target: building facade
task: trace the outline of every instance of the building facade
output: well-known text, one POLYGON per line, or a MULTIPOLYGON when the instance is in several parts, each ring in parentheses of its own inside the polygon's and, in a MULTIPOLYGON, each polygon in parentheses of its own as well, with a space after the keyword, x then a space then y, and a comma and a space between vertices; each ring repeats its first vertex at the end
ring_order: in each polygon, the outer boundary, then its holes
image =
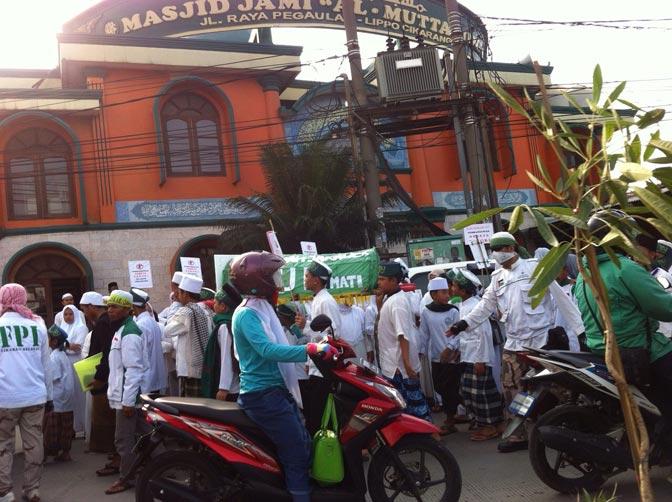
MULTIPOLYGON (((251 29, 219 33, 214 15, 229 2, 186 2, 177 6, 157 0, 125 2, 105 0, 66 25, 59 39, 60 64, 56 70, 0 70, 0 147, 3 175, 0 179, 0 251, 5 258, 2 281, 26 284, 37 311, 51 321, 65 291, 78 296, 88 288, 104 292, 113 280, 121 287, 129 286, 128 260, 151 260, 154 287, 149 291, 157 308, 168 304, 169 279, 181 256, 201 257, 206 283, 214 288, 213 253, 226 253, 226 244, 216 239, 223 220, 254 217, 237 211, 226 202, 234 196, 250 196, 265 189, 259 149, 275 141, 296 141, 323 135, 329 125, 343 120, 343 91, 332 84, 299 81, 301 47, 275 45, 251 29), (129 14, 110 21, 125 4, 129 14), (324 100, 338 104, 325 114, 324 100), (167 32, 158 31, 158 24, 171 25, 167 32), (201 22, 193 21, 204 8, 201 22)), ((464 214, 463 188, 453 130, 395 138, 385 154, 398 179, 417 205, 441 226, 449 215, 464 214)), ((493 175, 501 204, 552 202, 530 182, 524 171, 533 170, 535 156, 552 157, 545 144, 520 117, 511 116, 503 128, 493 130, 494 155, 502 159, 493 175)), ((511 89, 535 85, 536 77, 528 66, 472 61, 473 76, 494 74, 511 89)), ((298 2, 280 2, 274 8, 291 6, 298 2)))

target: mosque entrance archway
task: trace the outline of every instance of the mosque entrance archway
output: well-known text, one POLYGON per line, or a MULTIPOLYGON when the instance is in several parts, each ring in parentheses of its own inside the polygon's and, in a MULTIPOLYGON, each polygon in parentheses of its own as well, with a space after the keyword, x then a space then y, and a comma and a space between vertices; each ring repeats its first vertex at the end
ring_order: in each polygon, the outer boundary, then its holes
POLYGON ((28 293, 28 305, 35 313, 43 318, 48 326, 52 324, 55 314, 61 310, 61 298, 66 293, 71 293, 74 297, 77 305, 83 293, 88 290, 92 289, 93 278, 91 268, 87 260, 76 249, 57 243, 45 243, 25 248, 13 256, 6 265, 3 275, 3 283, 13 282, 21 284, 25 287, 28 293))

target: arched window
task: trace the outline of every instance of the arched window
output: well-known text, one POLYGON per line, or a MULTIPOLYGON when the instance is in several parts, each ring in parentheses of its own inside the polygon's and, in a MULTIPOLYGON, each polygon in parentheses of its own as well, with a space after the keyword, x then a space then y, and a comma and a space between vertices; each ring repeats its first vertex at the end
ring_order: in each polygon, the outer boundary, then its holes
POLYGON ((11 219, 54 218, 70 217, 74 215, 74 196, 71 165, 72 159, 70 148, 64 139, 53 131, 41 128, 31 128, 23 131, 12 137, 7 144, 6 157, 8 213, 11 219))
POLYGON ((164 145, 169 175, 186 175, 190 176, 205 175, 221 175, 225 174, 222 152, 221 137, 219 125, 219 114, 213 105, 206 99, 200 95, 190 92, 183 92, 173 96, 162 108, 162 123, 164 134, 164 145))

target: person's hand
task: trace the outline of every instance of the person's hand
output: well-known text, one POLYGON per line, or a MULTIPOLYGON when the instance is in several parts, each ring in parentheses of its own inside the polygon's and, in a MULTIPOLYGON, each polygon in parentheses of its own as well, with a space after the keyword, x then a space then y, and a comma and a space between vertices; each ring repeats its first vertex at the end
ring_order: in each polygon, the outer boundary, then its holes
POLYGON ((222 401, 226 401, 227 398, 229 394, 229 391, 221 389, 219 389, 216 395, 215 399, 218 400, 222 401))
POLYGON ((474 363, 474 374, 478 376, 482 376, 485 375, 486 371, 486 366, 484 362, 476 362, 478 363, 474 363))
POLYGON ((446 336, 453 336, 457 335, 461 332, 466 330, 469 327, 466 321, 462 320, 461 320, 451 326, 446 334, 446 336))
POLYGON ((44 411, 45 413, 49 413, 53 411, 54 409, 53 401, 50 400, 45 403, 45 407, 44 411))
POLYGON ((408 378, 416 379, 418 378, 418 374, 410 364, 411 363, 404 363, 405 368, 407 375, 408 378))
POLYGON ((69 343, 68 349, 73 352, 77 353, 81 352, 81 346, 80 344, 72 343, 70 345, 69 343))
POLYGON ((87 389, 92 390, 99 390, 103 388, 105 386, 106 382, 94 379, 90 383, 87 387, 87 389))
POLYGON ((124 416, 130 418, 134 416, 136 409, 135 411, 135 407, 132 407, 122 406, 122 411, 124 416))
POLYGON ((306 350, 309 356, 314 356, 320 354, 324 360, 326 360, 338 354, 338 350, 330 345, 325 343, 308 343, 306 346, 306 350))
POLYGON ((458 350, 454 350, 449 348, 445 348, 440 355, 440 363, 453 363, 458 361, 460 357, 460 353, 458 350))
POLYGON ((295 319, 294 323, 302 330, 305 328, 306 324, 306 318, 300 313, 295 314, 295 319))

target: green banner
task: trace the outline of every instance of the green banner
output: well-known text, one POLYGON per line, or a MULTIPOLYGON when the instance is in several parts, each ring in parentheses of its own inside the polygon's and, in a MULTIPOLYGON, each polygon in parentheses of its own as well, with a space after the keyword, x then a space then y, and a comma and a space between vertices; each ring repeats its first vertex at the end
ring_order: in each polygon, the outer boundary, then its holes
MULTIPOLYGON (((380 260, 375 248, 371 249, 345 253, 319 254, 320 259, 332 269, 332 276, 329 286, 329 290, 332 295, 369 294, 376 285, 380 260)), ((281 270, 285 288, 280 296, 282 300, 287 300, 291 295, 298 294, 302 299, 313 294, 304 289, 303 280, 305 269, 309 267, 313 257, 302 255, 284 255, 286 263, 281 270)), ((223 283, 228 281, 229 267, 230 260, 215 260, 217 278, 221 277, 223 283)))

